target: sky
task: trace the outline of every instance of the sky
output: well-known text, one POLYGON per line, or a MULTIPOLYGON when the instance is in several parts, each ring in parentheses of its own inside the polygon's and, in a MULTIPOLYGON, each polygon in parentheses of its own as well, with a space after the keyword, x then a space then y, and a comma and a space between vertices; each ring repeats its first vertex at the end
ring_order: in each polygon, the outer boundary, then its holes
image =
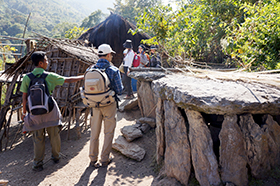
MULTIPOLYGON (((114 7, 113 2, 114 4, 115 0, 100 0, 102 1, 98 0, 80 0, 80 4, 81 3, 87 6, 87 8, 91 10, 91 12, 95 11, 99 9, 103 12, 107 14, 111 13, 110 12, 107 8, 109 7, 112 8, 114 7)), ((173 1, 171 0, 163 0, 161 1, 165 4, 167 4, 173 1)), ((123 1, 124 3, 124 0, 123 1)))

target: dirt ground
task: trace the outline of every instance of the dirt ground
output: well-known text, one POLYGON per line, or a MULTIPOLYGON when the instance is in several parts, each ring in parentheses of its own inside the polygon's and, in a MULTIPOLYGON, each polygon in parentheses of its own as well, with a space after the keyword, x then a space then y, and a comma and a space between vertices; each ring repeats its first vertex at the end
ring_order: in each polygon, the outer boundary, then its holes
MULTIPOLYGON (((155 157, 156 142, 155 129, 150 130, 141 138, 137 139, 132 142, 145 149, 146 153, 144 159, 140 162, 131 159, 114 150, 111 152, 114 158, 113 162, 106 167, 99 168, 97 169, 89 166, 90 161, 88 155, 89 148, 90 128, 82 128, 81 138, 78 139, 74 127, 70 131, 70 139, 67 141, 68 131, 64 129, 61 133, 61 139, 62 143, 61 150, 62 157, 59 163, 55 164, 50 160, 51 156, 51 149, 49 139, 46 137, 46 147, 44 163, 44 170, 40 172, 36 172, 32 171, 33 152, 33 143, 30 135, 23 140, 22 133, 19 140, 18 138, 12 148, 0 153, 0 180, 9 180, 8 186, 88 186, 117 186, 121 185, 128 186, 150 186, 152 183, 157 182, 156 178, 158 174, 159 168, 156 164, 155 157)), ((125 112, 117 112, 117 124, 114 139, 121 135, 120 129, 125 126, 135 124, 136 120, 141 117, 140 110, 125 112)), ((280 185, 280 166, 270 172, 271 177, 265 180, 257 180, 250 178, 249 186, 276 186, 280 185)), ((199 185, 192 174, 189 182, 189 186, 195 186, 199 185)), ((10 130, 11 133, 18 131, 18 126, 14 125, 10 130)), ((103 144, 103 134, 101 131, 100 142, 100 152, 103 144)), ((14 117, 12 123, 16 123, 16 117, 14 117)), ((121 104, 125 103, 123 98, 121 104)), ((12 135, 11 140, 14 139, 12 135)), ((175 185, 181 185, 179 183, 175 185)), ((166 186, 169 184, 165 183, 166 186)))
MULTIPOLYGON (((132 185, 146 186, 151 185, 156 175, 155 158, 155 146, 156 142, 155 135, 155 130, 153 129, 148 132, 141 138, 137 139, 133 142, 145 149, 146 153, 144 159, 140 162, 128 158, 113 149, 112 154, 114 158, 113 162, 106 167, 96 169, 88 165, 90 161, 88 156, 89 146, 90 130, 89 128, 81 132, 81 138, 77 139, 75 129, 71 129, 70 134, 70 140, 67 140, 67 131, 63 130, 61 133, 61 139, 62 143, 61 147, 62 159, 58 164, 54 164, 50 159, 51 155, 51 149, 49 139, 46 137, 46 147, 44 163, 44 170, 40 172, 36 172, 32 171, 33 150, 32 136, 25 137, 26 139, 15 144, 12 149, 0 152, 0 179, 8 180, 10 186, 33 186, 37 185, 44 186, 83 186, 90 185, 95 186, 132 185)), ((140 110, 125 112, 117 112, 117 125, 114 138, 115 139, 121 134, 120 129, 125 126, 135 124, 136 120, 141 117, 140 110)), ((100 149, 102 148, 103 138, 103 133, 101 133, 100 140, 100 149)), ((16 131, 18 127, 15 127, 10 129, 16 131)))

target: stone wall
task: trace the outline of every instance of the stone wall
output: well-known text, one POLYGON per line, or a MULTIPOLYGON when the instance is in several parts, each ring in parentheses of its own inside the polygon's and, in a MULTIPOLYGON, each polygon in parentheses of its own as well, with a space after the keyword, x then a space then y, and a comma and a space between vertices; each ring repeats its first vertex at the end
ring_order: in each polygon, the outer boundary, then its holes
POLYGON ((140 97, 143 98, 148 96, 156 106, 155 112, 152 116, 156 118, 156 134, 157 144, 156 155, 158 164, 164 164, 163 169, 161 174, 174 178, 182 184, 187 185, 190 177, 191 171, 194 171, 195 177, 202 186, 218 185, 222 183, 231 183, 242 186, 248 184, 248 176, 251 175, 256 178, 267 178, 269 170, 280 164, 280 128, 279 124, 280 98, 280 92, 278 88, 256 83, 223 81, 215 79, 205 79, 184 75, 156 75, 152 82, 147 74, 143 73, 138 76, 139 80, 139 84, 145 88, 140 97), (153 93, 147 89, 152 88, 153 93))

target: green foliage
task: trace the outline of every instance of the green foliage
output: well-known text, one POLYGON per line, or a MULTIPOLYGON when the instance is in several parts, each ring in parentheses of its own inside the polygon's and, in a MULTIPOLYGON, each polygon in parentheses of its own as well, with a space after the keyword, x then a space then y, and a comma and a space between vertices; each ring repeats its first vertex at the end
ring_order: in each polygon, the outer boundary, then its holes
POLYGON ((74 28, 70 29, 69 30, 65 32, 65 38, 72 39, 76 39, 81 35, 83 35, 81 34, 85 32, 88 30, 84 30, 84 27, 80 28, 79 28, 75 26, 74 28))
POLYGON ((168 38, 170 34, 173 30, 174 21, 174 14, 170 13, 171 11, 172 13, 172 8, 169 6, 164 6, 160 5, 155 8, 145 9, 145 11, 140 16, 136 17, 137 25, 137 29, 132 33, 140 32, 144 32, 149 34, 154 37, 150 39, 145 41, 145 43, 150 44, 164 44, 166 38, 168 38))
POLYGON ((0 3, 0 35, 4 35, 15 36, 19 34, 22 36, 28 15, 31 14, 27 28, 27 32, 26 36, 31 35, 30 30, 50 37, 53 35, 52 31, 57 24, 65 22, 81 24, 80 23, 84 15, 80 13, 62 1, 56 0, 48 1, 50 0, 2 0, 0 3))
POLYGON ((280 53, 280 5, 279 1, 273 0, 266 0, 253 5, 245 3, 242 7, 246 13, 245 16, 245 23, 240 24, 234 20, 232 27, 228 27, 227 33, 228 35, 227 37, 228 45, 225 49, 225 51, 238 61, 241 67, 251 67, 257 69, 272 69, 279 68, 280 58, 279 51, 280 53))
POLYGON ((3 46, 0 46, 0 51, 3 52, 14 52, 18 50, 14 47, 9 46, 11 45, 7 45, 3 46))
POLYGON ((77 27, 77 24, 73 23, 63 22, 64 23, 60 23, 55 26, 52 30, 52 35, 53 33, 52 37, 55 38, 64 38, 67 31, 73 29, 75 27, 77 27))
POLYGON ((169 53, 174 56, 183 53, 184 57, 191 58, 200 61, 222 62, 224 57, 220 43, 221 38, 225 36, 225 27, 230 24, 232 19, 235 18, 241 19, 243 13, 239 10, 240 5, 238 0, 226 0, 222 1, 214 0, 199 0, 201 1, 196 1, 191 4, 184 4, 179 7, 178 10, 173 11, 170 5, 164 6, 158 6, 147 9, 139 16, 136 18, 137 22, 137 28, 134 32, 148 32, 154 37, 149 42, 158 43, 165 46, 169 53))
POLYGON ((98 9, 98 10, 91 13, 91 15, 90 15, 83 20, 81 26, 79 27, 89 28, 93 27, 98 24, 105 19, 105 15, 107 14, 102 13, 102 11, 98 9))
POLYGON ((114 7, 115 8, 109 8, 109 10, 120 15, 125 18, 129 21, 133 23, 135 23, 135 18, 137 15, 142 13, 145 8, 149 8, 154 7, 160 4, 161 1, 159 0, 124 0, 124 4, 122 0, 115 0, 114 7))
MULTIPOLYGON (((2 59, 0 61, 0 70, 4 70, 4 64, 7 63, 14 63, 15 61, 14 57, 8 54, 2 54, 2 59)), ((9 46, 11 45, 7 45, 3 46, 0 46, 0 52, 9 53, 11 53, 16 51, 18 50, 14 47, 9 46)))
MULTIPOLYGON (((2 86, 2 90, 0 90, 2 94, 1 99, 1 105, 3 105, 5 101, 7 89, 7 85, 3 85, 5 86, 2 86)), ((1 64, 1 66, 2 66, 2 65, 1 64)))

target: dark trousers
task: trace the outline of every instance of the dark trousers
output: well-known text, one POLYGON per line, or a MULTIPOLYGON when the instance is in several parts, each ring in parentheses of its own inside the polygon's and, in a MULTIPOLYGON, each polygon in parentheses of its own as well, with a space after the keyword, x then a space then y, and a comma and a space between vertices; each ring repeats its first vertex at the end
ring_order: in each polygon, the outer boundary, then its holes
POLYGON ((126 92, 127 90, 127 95, 129 96, 133 94, 131 83, 131 77, 128 77, 127 75, 128 67, 124 67, 124 77, 123 75, 124 81, 124 85, 126 92))

